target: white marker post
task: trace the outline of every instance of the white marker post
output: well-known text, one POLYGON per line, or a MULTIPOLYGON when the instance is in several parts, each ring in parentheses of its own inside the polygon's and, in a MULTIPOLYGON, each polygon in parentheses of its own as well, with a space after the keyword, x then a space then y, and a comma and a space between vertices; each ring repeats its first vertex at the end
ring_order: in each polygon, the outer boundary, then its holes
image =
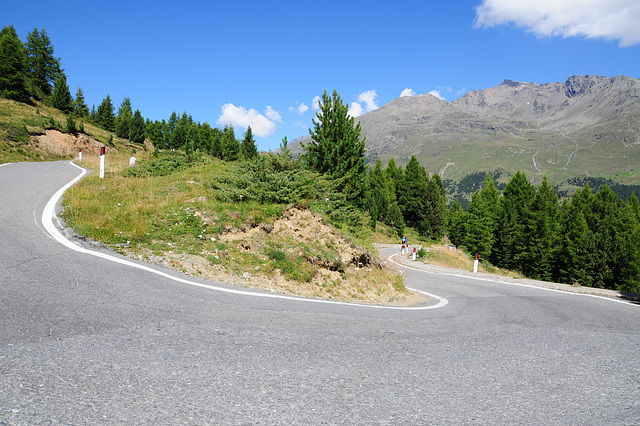
POLYGON ((478 254, 476 254, 475 257, 473 271, 475 273, 479 272, 478 271, 478 254))
POLYGON ((82 161, 82 148, 79 148, 79 161, 82 161))
POLYGON ((415 261, 416 259, 416 250, 414 247, 412 255, 412 260, 415 261))
POLYGON ((135 166, 136 161, 136 157, 132 156, 129 161, 129 166, 131 167, 135 166))
POLYGON ((101 147, 100 158, 100 176, 99 176, 101 179, 104 178, 105 158, 105 147, 101 147))

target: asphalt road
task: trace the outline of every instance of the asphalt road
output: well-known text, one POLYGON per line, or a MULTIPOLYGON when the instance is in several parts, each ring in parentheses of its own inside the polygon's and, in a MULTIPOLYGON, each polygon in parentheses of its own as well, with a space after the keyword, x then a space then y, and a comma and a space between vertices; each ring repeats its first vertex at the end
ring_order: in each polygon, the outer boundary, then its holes
MULTIPOLYGON (((407 285, 443 297, 448 303, 433 301, 431 309, 397 310, 262 297, 262 293, 222 284, 207 282, 166 271, 164 276, 67 247, 48 235, 42 213, 56 191, 79 174, 79 170, 66 162, 3 165, 0 171, 0 424, 538 424, 640 424, 640 305, 612 300, 408 270, 407 285)), ((96 252, 123 259, 98 247, 96 252)))

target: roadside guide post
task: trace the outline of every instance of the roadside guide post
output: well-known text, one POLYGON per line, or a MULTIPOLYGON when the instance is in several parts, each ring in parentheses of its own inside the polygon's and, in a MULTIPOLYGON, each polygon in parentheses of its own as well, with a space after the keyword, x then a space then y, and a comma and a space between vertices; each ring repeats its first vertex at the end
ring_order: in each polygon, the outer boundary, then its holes
POLYGON ((79 161, 82 161, 82 148, 79 148, 79 161))
POLYGON ((100 156, 100 174, 99 176, 101 179, 104 178, 105 158, 105 146, 101 147, 100 156))
POLYGON ((475 273, 479 272, 478 271, 478 254, 476 254, 475 257, 473 271, 475 273))

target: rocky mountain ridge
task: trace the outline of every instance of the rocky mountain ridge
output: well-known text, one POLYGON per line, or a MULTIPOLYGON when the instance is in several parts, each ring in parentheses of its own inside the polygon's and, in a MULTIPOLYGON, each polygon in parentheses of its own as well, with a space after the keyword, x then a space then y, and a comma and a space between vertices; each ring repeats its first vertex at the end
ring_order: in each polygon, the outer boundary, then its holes
POLYGON ((376 110, 358 117, 366 143, 365 154, 369 162, 380 156, 384 163, 393 157, 398 164, 406 164, 413 154, 430 173, 438 173, 444 180, 459 181, 469 174, 488 172, 507 179, 520 169, 535 182, 540 182, 544 175, 555 185, 562 186, 572 178, 588 176, 607 177, 623 183, 640 183, 640 80, 625 76, 571 76, 565 82, 539 84, 504 80, 499 86, 477 91, 471 91, 455 101, 448 102, 428 94, 394 99, 376 110))

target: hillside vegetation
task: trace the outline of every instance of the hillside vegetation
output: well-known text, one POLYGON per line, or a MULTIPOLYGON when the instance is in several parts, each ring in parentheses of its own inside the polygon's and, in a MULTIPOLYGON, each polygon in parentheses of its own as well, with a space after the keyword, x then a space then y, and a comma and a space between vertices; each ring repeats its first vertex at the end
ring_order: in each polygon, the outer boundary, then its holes
POLYGON ((203 156, 198 161, 188 163, 183 153, 167 153, 133 167, 111 172, 103 180, 93 174, 67 192, 64 202, 64 219, 78 232, 132 257, 195 275, 288 294, 361 303, 408 304, 423 303, 423 298, 406 290, 399 274, 384 267, 365 246, 371 247, 371 237, 363 227, 364 214, 349 207, 340 193, 336 193, 332 182, 284 158, 267 154, 252 161, 228 162, 203 156))

